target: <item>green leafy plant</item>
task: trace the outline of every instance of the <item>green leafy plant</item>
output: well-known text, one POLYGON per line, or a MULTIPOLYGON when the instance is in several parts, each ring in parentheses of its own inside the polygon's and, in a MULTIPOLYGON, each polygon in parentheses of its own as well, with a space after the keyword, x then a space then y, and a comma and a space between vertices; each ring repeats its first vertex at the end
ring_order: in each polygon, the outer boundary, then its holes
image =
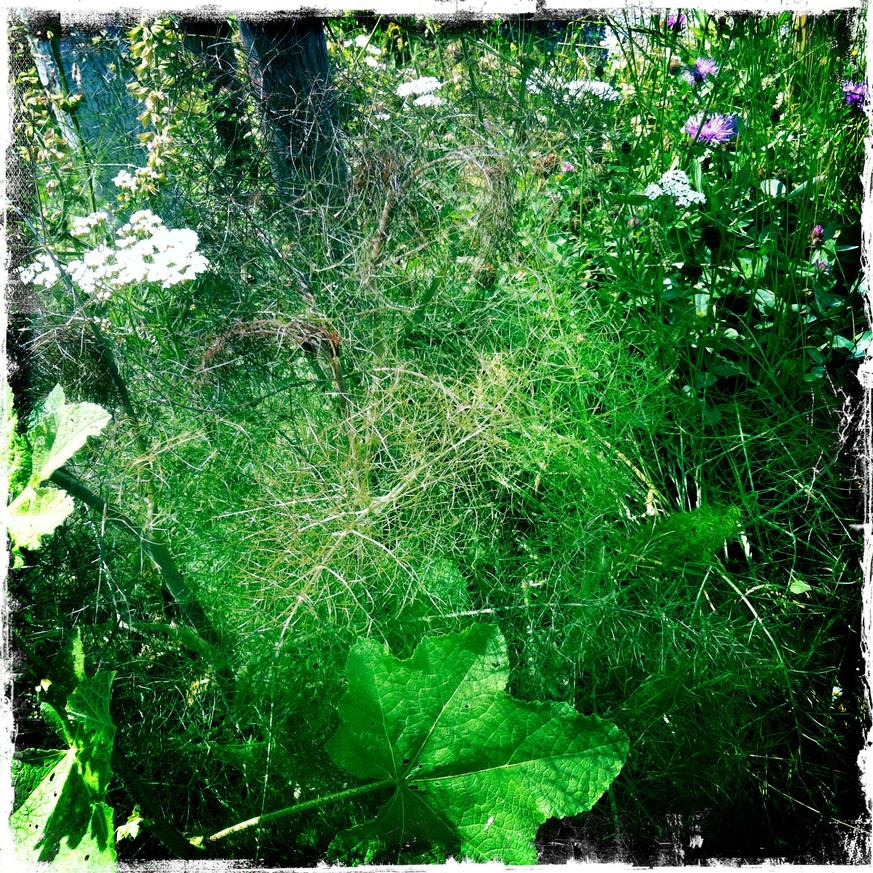
MULTIPOLYGON (((531 860, 565 861, 582 828, 593 855, 647 865, 654 845, 684 846, 701 810, 705 854, 742 848, 801 859, 797 833, 839 841, 858 816, 854 752, 869 714, 857 668, 860 488, 836 431, 855 437, 840 409, 861 392, 853 370, 870 343, 858 254, 865 117, 860 82, 864 40, 862 17, 687 13, 680 17, 631 11, 560 22, 497 20, 476 26, 351 15, 323 23, 348 172, 328 198, 319 184, 282 198, 246 41, 235 18, 207 27, 186 15, 75 37, 79 48, 63 53, 68 85, 44 90, 26 41, 11 55, 21 67, 14 153, 24 156, 36 189, 21 213, 21 280, 40 299, 16 345, 39 392, 55 385, 122 412, 98 445, 41 482, 68 520, 10 580, 21 665, 18 700, 36 710, 39 662, 83 615, 93 619, 87 654, 118 671, 111 705, 118 729, 113 760, 126 858, 202 856, 183 834, 213 834, 203 848, 276 866, 468 857, 531 860), (556 786, 544 792, 540 736, 565 744, 593 726, 576 712, 596 713, 633 738, 634 752, 589 815, 536 828, 548 815, 589 808, 573 754, 553 765, 556 786), (463 684, 439 720, 430 708, 458 670, 493 652, 500 667, 463 684), (694 116, 737 117, 736 135, 707 143, 686 131, 694 116), (210 268, 185 279, 168 242, 197 238, 191 257, 210 268), (518 731, 518 769, 499 766, 507 728, 518 731), (368 732, 367 712, 391 713, 384 737, 368 732), (89 75, 115 81, 104 103, 89 75), (80 125, 69 142, 58 110, 80 125), (478 719, 452 708, 466 694, 478 719), (264 827, 293 813, 293 827, 264 827)), ((11 499, 30 487, 31 445, 13 421, 8 436, 11 499)), ((68 31, 57 26, 36 40, 55 53, 68 31)))
POLYGON ((63 390, 58 384, 28 419, 27 433, 23 437, 17 433, 17 417, 12 408, 12 393, 8 385, 6 391, 7 411, 6 454, 10 501, 7 511, 7 522, 16 568, 23 565, 22 548, 39 549, 44 537, 54 532, 73 510, 73 500, 66 491, 42 484, 81 448, 89 437, 101 432, 112 418, 104 408, 92 403, 67 403, 63 390))
POLYGON ((365 639, 354 646, 345 665, 349 688, 338 706, 342 726, 326 746, 331 759, 356 777, 378 781, 326 798, 312 800, 230 828, 209 838, 213 841, 236 831, 345 797, 390 788, 393 792, 374 820, 343 831, 331 844, 331 853, 338 857, 383 861, 427 857, 430 849, 478 861, 498 860, 513 864, 536 863, 534 839, 538 827, 549 817, 576 815, 589 810, 617 776, 628 752, 628 739, 618 727, 595 716, 584 716, 567 704, 523 702, 504 693, 510 671, 505 640, 495 626, 473 625, 462 633, 424 639, 410 659, 401 662, 376 643, 365 639))
POLYGON ((374 821, 352 828, 336 838, 334 849, 366 847, 366 857, 377 856, 394 843, 410 850, 436 842, 448 852, 480 861, 499 859, 505 863, 536 863, 533 839, 539 825, 551 816, 565 817, 587 811, 618 775, 627 753, 627 739, 620 729, 593 716, 584 717, 567 704, 522 702, 505 695, 509 669, 505 640, 494 626, 476 625, 461 634, 424 640, 409 661, 398 661, 373 641, 361 641, 351 652, 346 669, 350 687, 339 708, 342 727, 327 746, 333 761, 359 778, 387 779, 395 790, 374 821))
POLYGON ((24 863, 51 862, 63 868, 86 866, 90 869, 114 869, 116 858, 113 824, 113 811, 106 801, 107 788, 112 776, 111 759, 116 729, 109 711, 109 702, 114 672, 103 672, 86 677, 81 637, 77 634, 72 643, 68 664, 70 673, 57 683, 43 681, 40 709, 45 720, 65 744, 65 748, 53 751, 26 750, 14 759, 12 770, 16 799, 10 823, 18 857, 24 863))

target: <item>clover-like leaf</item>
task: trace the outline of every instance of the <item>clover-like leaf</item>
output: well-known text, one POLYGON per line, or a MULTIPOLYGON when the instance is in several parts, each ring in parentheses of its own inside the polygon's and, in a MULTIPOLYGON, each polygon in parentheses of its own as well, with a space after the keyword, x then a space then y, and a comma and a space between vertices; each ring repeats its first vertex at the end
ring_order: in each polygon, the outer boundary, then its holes
POLYGON ((495 627, 475 625, 463 633, 424 640, 410 659, 401 662, 373 641, 362 641, 352 649, 347 664, 348 690, 339 705, 341 726, 326 748, 335 763, 360 778, 392 782, 395 790, 375 821, 343 832, 331 846, 336 854, 356 850, 381 861, 417 854, 429 843, 476 861, 498 860, 518 865, 536 862, 535 831, 547 818, 575 815, 589 810, 619 772, 627 755, 628 741, 621 729, 594 716, 583 716, 567 704, 522 702, 505 695, 509 664, 504 640, 495 627))

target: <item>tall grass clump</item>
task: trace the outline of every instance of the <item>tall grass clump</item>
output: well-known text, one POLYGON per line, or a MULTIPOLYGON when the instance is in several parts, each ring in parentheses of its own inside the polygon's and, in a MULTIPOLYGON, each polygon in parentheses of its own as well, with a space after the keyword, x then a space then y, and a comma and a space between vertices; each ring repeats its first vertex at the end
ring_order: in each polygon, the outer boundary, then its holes
MULTIPOLYGON (((863 814, 854 758, 869 718, 860 671, 859 479, 847 444, 857 365, 869 347, 860 259, 863 27, 860 17, 685 13, 623 14, 546 23, 512 19, 467 24, 350 15, 325 21, 343 164, 328 178, 299 177, 292 202, 279 189, 236 19, 220 25, 216 44, 201 24, 170 16, 92 33, 96 47, 116 54, 112 130, 134 157, 75 148, 31 68, 23 30, 15 37, 17 152, 37 183, 19 201, 18 248, 42 305, 26 322, 15 400, 24 410, 59 381, 70 398, 104 404, 114 421, 70 466, 93 496, 10 578, 23 736, 40 740, 36 687, 77 628, 90 665, 115 672, 111 706, 120 751, 110 796, 118 820, 144 818, 143 830, 117 842, 123 859, 164 858, 237 822, 349 789, 350 779, 323 750, 337 730, 350 649, 366 638, 407 659, 428 638, 492 623, 507 642, 510 694, 523 701, 551 701, 611 720, 629 736, 631 752, 618 778, 587 818, 543 827, 540 858, 611 857, 649 863, 661 843, 676 845, 668 861, 709 857, 810 857, 819 842, 839 861, 863 814), (125 261, 126 240, 176 240, 181 264, 114 283, 110 294, 82 285, 101 251, 103 277, 125 261), (195 629, 148 548, 163 543, 205 617, 195 629), (126 133, 128 101, 136 102, 138 145, 126 133), (128 525, 105 523, 117 508, 128 525)), ((291 866, 321 861, 339 830, 370 820, 379 806, 363 795, 344 805, 305 808, 289 825, 235 830, 214 852, 291 866)))

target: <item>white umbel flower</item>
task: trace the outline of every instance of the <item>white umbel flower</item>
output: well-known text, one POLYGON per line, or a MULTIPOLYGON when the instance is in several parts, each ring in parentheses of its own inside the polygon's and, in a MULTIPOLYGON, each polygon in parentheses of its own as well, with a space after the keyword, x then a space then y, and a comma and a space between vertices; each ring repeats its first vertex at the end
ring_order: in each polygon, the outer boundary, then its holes
POLYGON ((578 97, 584 94, 590 94, 606 102, 613 102, 619 100, 621 96, 620 92, 615 89, 608 83, 596 80, 576 80, 566 83, 565 87, 569 94, 574 97, 578 97))
MULTIPOLYGON (((114 246, 101 244, 65 266, 64 271, 80 291, 98 301, 106 302, 115 290, 144 283, 155 283, 167 288, 193 279, 210 267, 206 259, 198 250, 199 238, 195 231, 183 228, 173 229, 166 227, 161 218, 149 210, 140 210, 132 215, 127 223, 118 230, 114 246)), ((41 255, 19 274, 23 281, 46 287, 53 285, 62 277, 54 261, 47 255, 41 255)), ((86 223, 95 216, 80 220, 86 223)))
POLYGON ((413 101, 413 105, 418 106, 436 107, 445 104, 445 100, 437 95, 433 94, 425 94, 418 97, 413 101))
POLYGON ((423 77, 412 81, 400 84, 396 90, 396 94, 401 97, 405 97, 414 94, 418 95, 429 94, 437 90, 442 87, 442 83, 435 77, 423 77))
POLYGON ((132 175, 126 170, 121 170, 112 180, 117 187, 123 190, 128 190, 133 191, 136 187, 136 181, 132 175))
POLYGON ((678 169, 673 169, 664 173, 658 182, 648 185, 644 192, 645 196, 652 200, 664 195, 674 198, 677 206, 688 206, 694 203, 705 203, 705 194, 694 190, 686 173, 678 169))
POLYGON ((79 216, 72 217, 71 228, 71 234, 75 237, 86 236, 92 232, 95 228, 105 223, 109 216, 105 210, 99 210, 85 217, 79 216))

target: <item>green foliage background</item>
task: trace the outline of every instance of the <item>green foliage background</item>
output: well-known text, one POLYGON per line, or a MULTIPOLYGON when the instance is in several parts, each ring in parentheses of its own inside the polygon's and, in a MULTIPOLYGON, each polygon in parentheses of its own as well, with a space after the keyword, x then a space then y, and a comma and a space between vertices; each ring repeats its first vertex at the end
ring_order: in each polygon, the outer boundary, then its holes
MULTIPOLYGON (((621 48, 607 56, 599 21, 581 18, 559 27, 517 20, 458 24, 348 16, 326 22, 350 184, 329 205, 315 182, 290 206, 275 197, 254 103, 216 90, 173 19, 93 35, 114 56, 118 113, 131 95, 141 103, 139 161, 157 174, 137 195, 95 190, 89 168, 119 165, 65 145, 18 34, 11 43, 18 72, 16 146, 38 183, 25 212, 60 256, 82 254, 69 220, 107 202, 120 212, 151 208, 171 227, 194 227, 212 268, 190 284, 136 289, 106 305, 74 302, 60 285, 28 326, 32 396, 42 396, 59 380, 70 398, 103 404, 115 414, 103 437, 76 457, 76 471, 92 490, 164 540, 219 636, 221 658, 195 638, 138 541, 90 511, 78 511, 11 580, 15 643, 23 653, 18 718, 24 739, 39 731, 29 695, 76 626, 95 671, 114 671, 112 714, 129 767, 110 793, 120 821, 135 808, 188 837, 347 787, 347 777, 321 750, 337 729, 347 653, 363 638, 407 658, 424 638, 490 621, 507 639, 510 693, 522 701, 549 699, 613 721, 631 738, 628 764, 589 819, 588 852, 648 860, 640 847, 671 839, 668 812, 686 824, 703 814, 708 844, 729 848, 739 832, 757 835, 743 850, 789 856, 806 829, 836 852, 862 811, 853 755, 869 716, 859 676, 859 481, 846 437, 857 364, 868 342, 858 255, 864 115, 845 103, 841 81, 862 79, 863 21, 843 13, 808 18, 690 13, 681 33, 657 19, 611 20, 621 48), (737 141, 714 149, 690 141, 681 127, 698 110, 740 115, 737 141), (641 193, 676 164, 707 202, 687 209, 641 193), (427 75, 441 80, 442 107, 415 106, 395 93, 399 83, 427 75), (123 411, 89 323, 97 316, 137 415, 123 411), (719 75, 698 89, 670 70, 705 56, 719 61, 719 75), (608 80, 622 99, 568 98, 561 81, 608 80), (306 339, 323 329, 339 336, 340 384, 333 359, 306 339), (233 153, 220 141, 216 122, 233 106, 240 137, 233 153), (812 250, 809 233, 823 225, 824 245, 812 250), (351 41, 365 34, 379 55, 351 41)), ((340 829, 372 819, 375 805, 363 798, 304 814, 289 828, 248 831, 222 843, 221 854, 291 866, 316 863, 340 829)), ((118 850, 131 859, 162 856, 166 851, 149 828, 118 850)))

